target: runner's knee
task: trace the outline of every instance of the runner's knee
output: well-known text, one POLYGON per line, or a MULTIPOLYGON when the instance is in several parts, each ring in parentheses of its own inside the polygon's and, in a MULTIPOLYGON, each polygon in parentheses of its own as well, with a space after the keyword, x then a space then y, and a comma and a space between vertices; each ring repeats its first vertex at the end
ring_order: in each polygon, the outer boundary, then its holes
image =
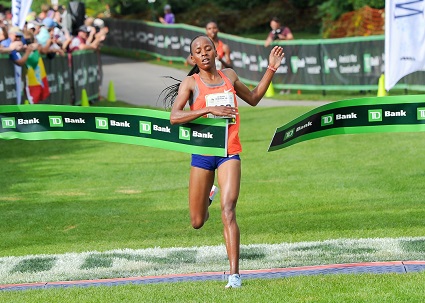
POLYGON ((225 203, 223 204, 221 212, 222 212, 222 217, 223 223, 230 223, 236 219, 236 213, 235 211, 236 201, 233 203, 225 203))
POLYGON ((191 219, 191 224, 194 229, 199 229, 203 226, 205 222, 205 218, 204 218, 200 216, 193 216, 191 219))

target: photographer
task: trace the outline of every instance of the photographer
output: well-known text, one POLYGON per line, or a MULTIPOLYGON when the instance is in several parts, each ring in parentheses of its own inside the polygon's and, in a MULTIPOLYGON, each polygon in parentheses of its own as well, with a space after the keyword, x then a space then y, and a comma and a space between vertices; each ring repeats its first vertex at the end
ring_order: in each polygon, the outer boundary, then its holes
POLYGON ((291 31, 288 27, 284 26, 281 25, 279 18, 275 17, 273 17, 270 22, 271 31, 270 32, 264 44, 265 47, 268 47, 273 41, 280 40, 293 40, 294 38, 291 31))

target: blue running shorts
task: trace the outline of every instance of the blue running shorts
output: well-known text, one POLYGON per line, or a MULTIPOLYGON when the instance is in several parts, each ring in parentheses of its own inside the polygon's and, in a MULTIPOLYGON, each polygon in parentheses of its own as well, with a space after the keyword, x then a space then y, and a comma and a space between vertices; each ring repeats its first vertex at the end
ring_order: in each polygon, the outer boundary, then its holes
POLYGON ((206 170, 213 171, 226 161, 235 159, 240 161, 241 160, 239 155, 238 154, 232 155, 226 157, 212 156, 206 156, 202 155, 192 154, 191 166, 201 168, 206 170))

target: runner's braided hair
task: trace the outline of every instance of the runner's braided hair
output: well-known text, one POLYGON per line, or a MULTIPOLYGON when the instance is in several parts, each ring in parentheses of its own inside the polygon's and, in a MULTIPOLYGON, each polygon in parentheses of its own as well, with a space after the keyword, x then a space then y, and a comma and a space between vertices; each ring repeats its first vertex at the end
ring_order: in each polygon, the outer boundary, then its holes
MULTIPOLYGON (((163 101, 164 107, 169 110, 172 106, 174 102, 176 97, 177 97, 179 88, 182 81, 173 77, 169 76, 163 76, 166 78, 170 78, 178 82, 178 83, 171 85, 167 87, 161 91, 160 96, 164 95, 163 101)), ((190 44, 190 55, 194 55, 192 53, 192 45, 195 40, 200 37, 205 37, 212 41, 211 42, 215 50, 215 46, 211 39, 207 36, 203 34, 197 36, 193 38, 190 44)), ((199 73, 199 67, 195 64, 193 68, 191 69, 187 75, 188 76, 190 76, 194 74, 199 73)))

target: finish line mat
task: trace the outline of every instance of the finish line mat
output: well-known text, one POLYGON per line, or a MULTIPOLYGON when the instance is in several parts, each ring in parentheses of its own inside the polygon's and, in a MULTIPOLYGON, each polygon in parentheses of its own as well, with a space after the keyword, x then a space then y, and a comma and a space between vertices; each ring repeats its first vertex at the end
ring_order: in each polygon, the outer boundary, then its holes
POLYGON ((409 96, 377 97, 373 98, 363 98, 339 101, 321 106, 276 129, 275 133, 270 144, 268 151, 274 151, 304 141, 332 135, 345 134, 371 133, 388 132, 414 132, 425 131, 425 95, 411 95, 409 96))
POLYGON ((214 119, 200 118, 186 124, 178 125, 171 125, 169 119, 171 113, 163 111, 134 108, 103 107, 84 107, 57 105, 5 105, 0 107, 0 139, 46 140, 55 139, 90 139, 129 144, 133 144, 166 149, 190 153, 220 156, 227 156, 227 121, 223 119, 214 119))

